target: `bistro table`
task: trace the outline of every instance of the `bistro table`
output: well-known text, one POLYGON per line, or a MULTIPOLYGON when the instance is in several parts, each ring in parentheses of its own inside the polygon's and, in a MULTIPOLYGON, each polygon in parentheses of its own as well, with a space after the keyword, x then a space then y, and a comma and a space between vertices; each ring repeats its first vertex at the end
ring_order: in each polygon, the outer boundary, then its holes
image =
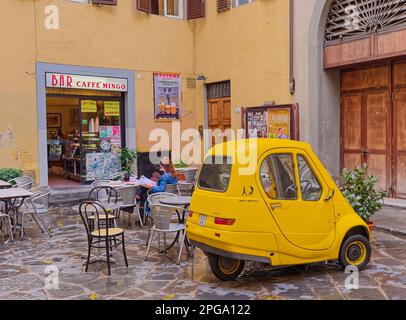
POLYGON ((7 189, 12 187, 12 185, 8 182, 7 182, 0 180, 0 189, 7 189))
MULTIPOLYGON (((161 204, 170 206, 183 207, 184 209, 181 216, 178 211, 177 214, 178 212, 179 223, 185 224, 186 222, 186 214, 187 210, 191 203, 192 199, 192 197, 188 196, 183 196, 179 197, 169 197, 158 200, 161 204)), ((189 249, 191 247, 192 247, 187 238, 186 236, 185 239, 185 247, 187 251, 188 255, 188 256, 193 257, 192 251, 191 253, 189 249)), ((173 242, 165 251, 168 250, 173 247, 176 242, 177 242, 180 235, 180 232, 178 232, 173 242)))
POLYGON ((13 210, 15 214, 15 221, 12 227, 14 232, 19 227, 22 235, 24 234, 23 225, 19 223, 19 208, 23 205, 25 200, 33 195, 33 193, 25 189, 21 188, 10 188, 8 189, 0 189, 0 201, 3 201, 5 204, 5 213, 8 215, 10 210, 13 210), (21 200, 18 203, 17 200, 21 200))

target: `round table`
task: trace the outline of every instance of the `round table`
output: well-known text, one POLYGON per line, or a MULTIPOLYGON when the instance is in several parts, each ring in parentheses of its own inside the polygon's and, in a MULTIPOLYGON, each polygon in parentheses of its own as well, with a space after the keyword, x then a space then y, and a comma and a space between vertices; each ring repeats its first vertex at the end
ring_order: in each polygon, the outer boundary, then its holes
POLYGON ((164 198, 159 200, 161 204, 175 206, 184 206, 186 207, 190 205, 192 200, 192 197, 188 196, 184 196, 180 197, 172 197, 164 198))

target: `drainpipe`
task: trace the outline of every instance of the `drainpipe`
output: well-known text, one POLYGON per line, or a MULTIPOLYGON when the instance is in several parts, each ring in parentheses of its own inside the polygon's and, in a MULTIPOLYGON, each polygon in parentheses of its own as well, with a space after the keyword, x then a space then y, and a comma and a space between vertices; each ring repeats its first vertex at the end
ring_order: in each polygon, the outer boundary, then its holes
POLYGON ((294 67, 294 0, 289 0, 289 86, 290 94, 293 95, 295 94, 295 88, 294 67))

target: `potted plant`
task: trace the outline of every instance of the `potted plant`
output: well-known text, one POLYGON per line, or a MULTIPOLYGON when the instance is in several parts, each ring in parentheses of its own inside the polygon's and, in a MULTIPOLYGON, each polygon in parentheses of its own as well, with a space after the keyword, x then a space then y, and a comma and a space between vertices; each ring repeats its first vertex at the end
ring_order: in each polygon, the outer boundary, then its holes
POLYGON ((348 201, 357 213, 368 225, 372 232, 374 225, 370 219, 374 214, 381 210, 384 204, 384 199, 387 195, 387 191, 377 190, 377 177, 368 175, 368 169, 367 165, 357 167, 355 170, 344 170, 342 177, 342 192, 348 201))
POLYGON ((122 170, 127 173, 127 178, 129 179, 133 172, 133 166, 137 157, 137 152, 134 150, 125 147, 120 149, 119 155, 122 166, 122 170))
POLYGON ((18 169, 12 168, 3 168, 1 169, 0 170, 0 180, 7 182, 14 179, 22 176, 22 171, 18 169))

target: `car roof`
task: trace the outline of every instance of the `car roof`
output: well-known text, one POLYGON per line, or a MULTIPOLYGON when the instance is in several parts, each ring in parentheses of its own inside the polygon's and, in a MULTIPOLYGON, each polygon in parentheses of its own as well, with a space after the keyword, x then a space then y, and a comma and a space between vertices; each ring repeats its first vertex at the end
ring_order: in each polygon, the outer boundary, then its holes
POLYGON ((214 155, 229 156, 233 157, 240 152, 244 152, 244 153, 248 150, 251 152, 256 149, 258 156, 262 155, 263 153, 276 148, 290 148, 303 149, 311 152, 311 146, 307 143, 290 140, 282 139, 277 139, 253 138, 251 139, 243 139, 231 141, 219 144, 215 146, 209 151, 208 155, 212 156, 214 155))

